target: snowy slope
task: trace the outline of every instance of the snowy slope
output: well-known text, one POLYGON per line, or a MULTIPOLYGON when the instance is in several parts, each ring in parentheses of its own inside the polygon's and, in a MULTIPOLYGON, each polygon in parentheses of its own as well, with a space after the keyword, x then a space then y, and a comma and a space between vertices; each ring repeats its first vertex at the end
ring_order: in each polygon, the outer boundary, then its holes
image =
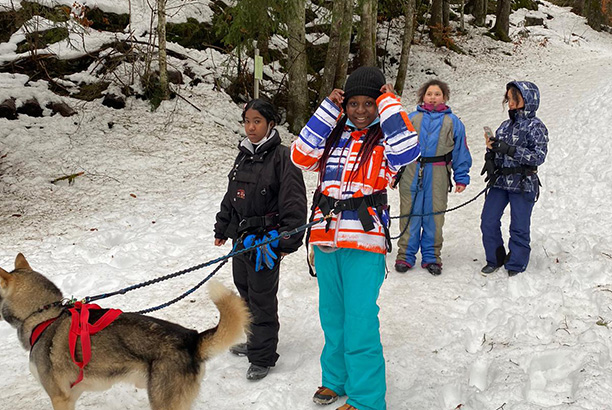
MULTIPOLYGON (((535 81, 542 91, 540 116, 550 131, 549 155, 540 172, 544 186, 533 215, 532 256, 528 271, 510 280, 502 269, 486 279, 478 273, 485 262, 478 229, 482 199, 446 216, 443 275, 435 278, 419 267, 404 275, 391 271, 381 291, 381 331, 387 360, 388 409, 466 410, 612 409, 612 335, 607 323, 612 321, 612 212, 608 200, 612 183, 610 133, 612 114, 607 105, 612 89, 612 36, 591 31, 582 18, 546 3, 536 15, 552 15, 545 28, 530 28, 531 36, 513 44, 499 44, 475 31, 457 41, 473 53, 463 56, 424 45, 413 45, 408 83, 403 100, 408 110, 414 106, 414 90, 429 77, 428 68, 451 85, 451 107, 465 122, 474 163, 471 184, 462 195, 451 194, 451 207, 470 199, 485 186, 479 174, 484 152, 482 126, 497 127, 506 116, 501 104, 505 83, 516 78, 535 81)), ((0 266, 11 271, 16 254, 23 251, 33 268, 50 277, 68 296, 83 297, 117 289, 192 266, 230 252, 213 246, 212 226, 241 133, 240 108, 208 82, 184 92, 201 113, 181 100, 166 102, 153 114, 146 103, 130 99, 126 110, 116 111, 94 102, 80 106, 80 116, 35 119, 23 116, 17 121, 0 120, 0 266), (54 178, 83 171, 73 184, 49 184, 54 178)), ((316 409, 310 398, 320 382, 319 356, 323 341, 317 313, 317 284, 307 273, 302 250, 283 261, 279 295, 281 324, 279 362, 267 378, 255 383, 245 381, 246 360, 226 353, 210 361, 195 409, 316 409)), ((0 409, 50 409, 49 400, 28 369, 28 355, 18 344, 15 330, 1 322, 0 409)), ((171 299, 198 282, 209 270, 205 270, 102 302, 103 306, 137 311, 171 299)), ((204 289, 154 315, 202 330, 215 324, 218 316, 204 289)), ((85 393, 78 403, 78 409, 148 409, 145 391, 119 384, 107 392, 85 393)), ((19 79, 1 74, 0 89, 20 90, 19 79)), ((513 14, 514 34, 522 29, 524 10, 513 14)), ((216 277, 228 286, 233 286, 228 265, 216 277)), ((399 209, 397 192, 391 192, 392 209, 399 209)), ((306 175, 310 192, 314 189, 315 175, 306 175)), ((288 144, 293 138, 284 128, 281 133, 288 144)), ((395 254, 387 256, 391 268, 395 254)))

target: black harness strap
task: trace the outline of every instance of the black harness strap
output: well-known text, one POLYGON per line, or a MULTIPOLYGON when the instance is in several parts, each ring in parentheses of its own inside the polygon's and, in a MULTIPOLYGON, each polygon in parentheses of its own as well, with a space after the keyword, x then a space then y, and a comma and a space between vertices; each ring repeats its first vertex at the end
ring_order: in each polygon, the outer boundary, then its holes
MULTIPOLYGON (((421 156, 417 161, 421 164, 421 171, 424 164, 431 163, 444 162, 447 167, 447 173, 449 185, 449 192, 451 192, 453 187, 450 170, 449 171, 448 166, 452 161, 452 150, 446 154, 438 156, 430 157, 425 157, 421 156)), ((396 174, 392 187, 395 188, 399 183, 405 170, 406 166, 402 166, 396 174)))
POLYGON ((503 175, 511 175, 518 174, 526 176, 533 175, 537 173, 537 166, 521 165, 517 167, 504 167, 500 169, 500 173, 503 175))
MULTIPOLYGON (((355 211, 356 209, 360 221, 363 227, 366 232, 371 231, 374 227, 374 222, 372 217, 368 211, 368 208, 378 208, 387 204, 387 194, 384 190, 383 191, 361 197, 355 197, 343 200, 340 200, 321 194, 319 198, 318 205, 324 215, 329 214, 330 211, 337 214, 343 211, 355 211)), ((326 229, 327 231, 329 228, 329 220, 326 229)))
MULTIPOLYGON (((526 178, 529 176, 537 175, 537 166, 524 165, 520 165, 516 167, 503 167, 499 169, 499 173, 504 176, 511 175, 521 175, 521 182, 520 180, 521 187, 521 191, 524 192, 524 186, 526 178)), ((539 189, 542 185, 540 179, 536 176, 538 186, 534 202, 537 202, 539 198, 539 189)))
MULTIPOLYGON (((337 214, 343 211, 357 211, 358 217, 366 233, 374 228, 374 220, 368 210, 371 207, 377 210, 379 218, 387 204, 387 195, 386 191, 382 191, 369 195, 340 200, 324 195, 318 190, 314 193, 309 222, 313 222, 316 209, 318 207, 324 216, 332 213, 337 214)), ((391 239, 388 225, 383 223, 383 228, 385 233, 387 250, 389 253, 392 249, 391 239)), ((310 236, 310 227, 306 234, 306 248, 308 254, 308 248, 310 236)), ((308 265, 311 276, 317 276, 312 268, 307 254, 308 265)), ((330 229, 331 219, 328 219, 326 223, 326 232, 330 229)))
POLYGON ((244 232, 249 232, 256 231, 262 229, 274 227, 278 225, 278 213, 273 213, 262 216, 256 216, 252 217, 244 218, 239 222, 237 230, 238 235, 244 232))
POLYGON ((448 165, 452 160, 452 151, 444 155, 437 156, 431 157, 420 157, 417 161, 423 164, 427 163, 444 162, 448 165))

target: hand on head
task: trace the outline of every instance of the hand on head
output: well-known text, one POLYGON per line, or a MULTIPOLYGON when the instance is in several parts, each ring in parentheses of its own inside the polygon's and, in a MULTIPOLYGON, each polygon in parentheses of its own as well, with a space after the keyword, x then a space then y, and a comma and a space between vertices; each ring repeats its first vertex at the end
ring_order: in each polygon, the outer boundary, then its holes
POLYGON ((342 107, 342 104, 344 100, 344 91, 340 89, 334 89, 330 94, 328 98, 335 104, 339 107, 342 107))
POLYGON ((395 94, 395 92, 393 88, 393 85, 389 83, 385 83, 381 88, 380 91, 382 94, 389 93, 395 94))

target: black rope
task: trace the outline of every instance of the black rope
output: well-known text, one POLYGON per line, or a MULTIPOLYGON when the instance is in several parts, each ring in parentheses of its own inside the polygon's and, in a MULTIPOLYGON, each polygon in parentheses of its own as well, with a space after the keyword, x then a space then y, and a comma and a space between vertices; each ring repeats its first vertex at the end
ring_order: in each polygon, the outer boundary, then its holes
MULTIPOLYGON (((209 275, 192 288, 175 298, 157 306, 136 312, 142 314, 156 311, 171 305, 183 299, 198 289, 215 275, 220 269, 232 257, 248 252, 276 241, 280 238, 288 238, 330 218, 332 214, 322 217, 309 223, 289 231, 284 231, 275 236, 261 242, 259 244, 238 250, 234 249, 228 254, 201 264, 157 278, 130 286, 113 292, 90 296, 85 297, 82 301, 84 304, 118 295, 123 295, 131 291, 155 284, 170 279, 222 262, 219 266, 212 271, 209 275)), ((411 214, 395 216, 390 216, 390 219, 395 219, 417 217, 442 214, 458 209, 474 201, 481 195, 487 191, 488 186, 473 198, 463 204, 442 211, 423 214, 411 214)), ((397 239, 402 236, 410 223, 410 218, 401 234, 390 239, 397 239)))
MULTIPOLYGON (((330 218, 331 214, 289 231, 283 231, 276 236, 263 241, 256 245, 238 250, 233 249, 229 254, 195 266, 170 274, 154 279, 136 284, 113 292, 90 296, 84 298, 82 303, 88 303, 118 295, 122 295, 128 292, 180 276, 220 262, 224 262, 237 255, 252 251, 257 248, 271 243, 281 238, 288 238, 307 229, 312 226, 325 220, 330 218)), ((196 290, 218 271, 220 266, 204 280, 192 290, 196 290)), ((177 302, 192 292, 183 295, 177 299, 177 302)))
POLYGON ((217 273, 228 261, 228 259, 226 259, 218 266, 206 277, 201 281, 193 287, 179 296, 169 301, 154 307, 134 312, 140 314, 145 314, 153 312, 162 309, 175 303, 183 299, 198 289, 203 285, 217 273))
POLYGON ((410 214, 394 216, 390 216, 390 219, 395 219, 408 218, 407 224, 398 236, 392 237, 390 239, 397 239, 404 235, 410 223, 410 219, 413 217, 422 217, 443 214, 459 209, 473 202, 483 194, 490 188, 487 186, 475 196, 471 199, 457 206, 441 211, 422 214, 412 214, 412 210, 414 206, 414 202, 419 191, 415 195, 412 205, 410 214))

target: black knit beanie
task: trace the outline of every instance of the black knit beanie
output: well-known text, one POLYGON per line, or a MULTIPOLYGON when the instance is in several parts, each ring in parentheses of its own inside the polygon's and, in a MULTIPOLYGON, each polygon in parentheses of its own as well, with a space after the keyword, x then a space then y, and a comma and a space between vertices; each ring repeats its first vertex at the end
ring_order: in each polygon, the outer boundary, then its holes
POLYGON ((348 101, 351 97, 361 95, 368 96, 377 99, 382 94, 380 91, 381 87, 386 83, 385 77, 381 70, 376 67, 360 67, 351 73, 345 84, 343 106, 345 108, 348 101))

